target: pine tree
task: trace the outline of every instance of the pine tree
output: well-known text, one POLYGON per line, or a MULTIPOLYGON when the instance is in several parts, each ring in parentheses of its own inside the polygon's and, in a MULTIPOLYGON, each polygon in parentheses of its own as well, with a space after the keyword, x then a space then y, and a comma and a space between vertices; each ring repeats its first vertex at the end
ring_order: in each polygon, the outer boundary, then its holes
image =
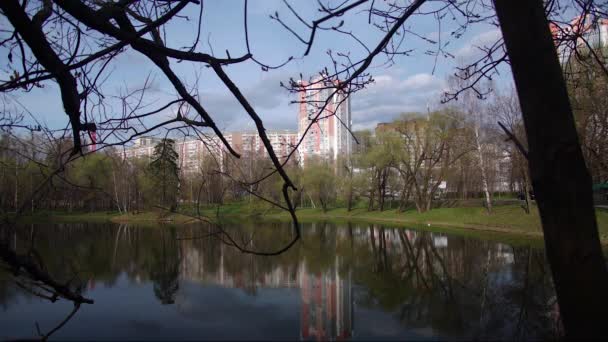
POLYGON ((175 141, 171 139, 162 139, 154 148, 154 152, 152 157, 152 161, 149 165, 149 171, 159 193, 159 204, 164 207, 170 207, 173 212, 177 204, 177 199, 179 191, 179 178, 178 174, 179 168, 177 164, 178 159, 178 155, 175 149, 175 141))

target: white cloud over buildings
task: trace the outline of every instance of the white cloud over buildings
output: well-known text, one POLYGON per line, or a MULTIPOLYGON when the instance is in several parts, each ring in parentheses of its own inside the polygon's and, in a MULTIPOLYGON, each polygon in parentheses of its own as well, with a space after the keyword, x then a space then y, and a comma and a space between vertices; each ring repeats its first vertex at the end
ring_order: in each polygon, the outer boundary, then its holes
POLYGON ((434 75, 427 73, 418 73, 403 79, 397 76, 386 74, 375 76, 375 83, 352 96, 353 130, 373 128, 377 123, 391 121, 404 112, 419 111, 425 111, 427 106, 434 107, 439 103, 441 93, 445 86, 445 81, 434 75))

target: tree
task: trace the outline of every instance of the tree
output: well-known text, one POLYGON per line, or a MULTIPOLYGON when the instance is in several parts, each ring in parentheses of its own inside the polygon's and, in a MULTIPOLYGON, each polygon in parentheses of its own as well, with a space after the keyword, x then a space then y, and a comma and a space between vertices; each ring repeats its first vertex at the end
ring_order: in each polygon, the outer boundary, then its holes
POLYGON ((511 162, 511 185, 512 191, 514 191, 516 182, 519 191, 523 196, 525 213, 530 214, 530 207, 532 187, 530 182, 529 169, 526 152, 528 148, 523 124, 521 111, 515 89, 510 89, 505 93, 496 93, 490 106, 490 110, 499 125, 502 125, 512 136, 505 142, 503 150, 507 153, 511 162))
POLYGON ((307 163, 302 180, 302 186, 304 190, 312 200, 319 204, 324 212, 326 212, 330 205, 335 201, 336 195, 335 191, 336 185, 335 173, 333 168, 327 161, 321 160, 310 159, 307 163))
POLYGON ((179 191, 179 169, 177 163, 178 155, 174 147, 174 140, 165 138, 155 145, 151 163, 149 165, 149 171, 153 179, 154 184, 158 190, 159 194, 159 205, 174 211, 177 204, 177 198, 179 191))
POLYGON ((444 111, 429 113, 426 117, 420 114, 402 118, 395 125, 402 138, 404 153, 399 163, 404 173, 407 174, 412 185, 416 207, 419 212, 424 212, 432 209, 432 201, 440 186, 455 162, 471 151, 468 144, 463 143, 464 135, 462 124, 459 116, 451 108, 444 111))
MULTIPOLYGON (((603 72, 602 65, 592 60, 588 55, 583 61, 573 58, 564 67, 569 71, 569 76, 566 80, 573 111, 583 153, 588 168, 594 183, 602 183, 608 181, 608 75, 603 72)), ((600 49, 594 49, 598 55, 606 54, 600 49)))
POLYGON ((603 318, 608 300, 608 272, 600 244, 592 196, 592 182, 581 149, 564 79, 550 32, 542 0, 493 0, 509 56, 521 107, 529 146, 528 156, 531 178, 540 213, 543 228, 546 252, 551 265, 552 272, 566 334, 568 338, 595 338, 606 335, 603 318))
POLYGON ((347 210, 349 212, 351 211, 354 203, 355 189, 354 173, 353 156, 349 156, 345 157, 341 157, 336 161, 337 165, 337 173, 339 176, 337 179, 338 184, 337 188, 339 189, 338 194, 344 197, 340 199, 346 204, 347 210))
MULTIPOLYGON (((467 91, 462 94, 459 109, 463 112, 464 117, 471 129, 472 133, 472 143, 474 151, 476 151, 477 163, 479 168, 482 188, 485 198, 485 206, 489 214, 492 212, 492 200, 489 187, 488 172, 489 174, 489 161, 486 157, 485 148, 487 144, 486 130, 486 120, 489 116, 487 112, 487 105, 484 106, 474 95, 473 91, 467 91)), ((463 84, 463 77, 453 77, 449 80, 457 83, 452 86, 458 89, 466 88, 467 84, 463 84)))
MULTIPOLYGON (((363 162, 371 173, 371 193, 375 194, 378 210, 383 211, 385 207, 385 201, 388 193, 391 193, 390 181, 394 176, 394 168, 402 153, 402 148, 397 132, 388 132, 378 132, 372 145, 365 153, 363 162)), ((374 206, 374 196, 373 194, 370 198, 369 210, 373 210, 374 206)))

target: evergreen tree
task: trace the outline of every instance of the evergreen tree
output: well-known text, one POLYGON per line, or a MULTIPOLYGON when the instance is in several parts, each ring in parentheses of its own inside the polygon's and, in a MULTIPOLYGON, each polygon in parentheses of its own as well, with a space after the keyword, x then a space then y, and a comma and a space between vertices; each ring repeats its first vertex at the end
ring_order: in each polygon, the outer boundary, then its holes
POLYGON ((148 169, 157 190, 158 198, 158 202, 161 206, 168 207, 174 210, 177 204, 177 199, 179 191, 179 178, 178 174, 179 168, 177 164, 178 159, 178 155, 174 148, 175 141, 171 139, 162 139, 154 148, 152 159, 148 169))

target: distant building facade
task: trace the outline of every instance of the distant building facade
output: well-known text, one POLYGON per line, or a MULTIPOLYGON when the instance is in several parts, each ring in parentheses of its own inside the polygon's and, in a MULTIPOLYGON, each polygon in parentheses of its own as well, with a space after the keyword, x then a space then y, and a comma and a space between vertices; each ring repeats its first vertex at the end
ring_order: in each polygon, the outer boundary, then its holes
MULTIPOLYGON (((244 154, 250 154, 258 156, 266 155, 267 153, 262 140, 257 132, 230 132, 225 134, 226 139, 231 146, 238 152, 244 154)), ((290 130, 267 130, 266 134, 276 155, 280 160, 284 160, 295 147, 298 137, 298 133, 290 130)))
MULTIPOLYGON (((339 256, 335 256, 333 264, 322 270, 310 270, 305 261, 286 265, 278 264, 269 268, 234 268, 234 251, 221 243, 215 253, 213 259, 209 259, 209 254, 192 246, 190 240, 182 244, 183 255, 180 260, 179 269, 180 278, 196 283, 214 285, 226 288, 238 288, 251 295, 255 295, 262 289, 278 288, 299 290, 300 304, 300 340, 328 341, 349 340, 354 336, 354 299, 352 273, 350 269, 345 269, 346 264, 339 256)), ((194 306, 178 293, 176 301, 179 311, 192 310, 194 306)), ((395 247, 402 246, 397 238, 394 242, 395 247)), ((313 222, 311 229, 316 230, 316 226, 313 222)), ((346 235, 339 237, 344 239, 346 235)))
MULTIPOLYGON (((566 63, 572 52, 568 50, 573 48, 572 44, 562 44, 562 41, 576 38, 576 49, 587 50, 589 46, 595 49, 600 49, 604 51, 608 51, 608 19, 602 17, 594 21, 589 14, 587 17, 579 16, 575 17, 569 24, 563 25, 558 25, 551 22, 549 26, 556 45, 558 49, 558 53, 561 63, 566 63)), ((608 63, 608 60, 604 60, 604 63, 608 63)), ((605 54, 603 57, 606 58, 605 54)))
MULTIPOLYGON (((217 137, 202 137, 201 139, 189 138, 175 139, 175 149, 179 156, 178 165, 181 171, 186 173, 197 172, 205 159, 212 158, 222 163, 227 152, 226 148, 217 137)), ((252 157, 263 157, 267 155, 265 148, 262 141, 257 132, 229 132, 223 135, 232 148, 239 153, 245 156, 252 157)), ((266 133, 276 155, 281 161, 285 159, 293 149, 297 141, 297 132, 287 130, 277 131, 267 131, 266 133)), ((151 158, 154 152, 155 145, 160 142, 163 138, 144 136, 134 140, 134 145, 124 148, 123 158, 129 159, 140 158, 151 158)))
POLYGON ((298 285, 301 294, 300 335, 300 340, 332 341, 337 340, 347 340, 353 338, 353 323, 354 315, 352 281, 350 272, 343 276, 338 270, 339 262, 336 256, 336 266, 324 272, 311 272, 307 270, 305 263, 301 263, 298 274, 298 285))
POLYGON ((344 93, 337 91, 335 85, 317 80, 308 83, 301 81, 302 89, 298 95, 300 104, 298 114, 298 139, 304 139, 298 149, 300 163, 302 167, 310 158, 316 157, 335 160, 340 156, 349 156, 352 152, 352 137, 350 132, 352 124, 350 101, 350 97, 346 97, 344 93), (320 114, 318 113, 328 99, 327 104, 320 114), (318 114, 318 120, 314 120, 318 114))
MULTIPOLYGON (((299 94, 300 104, 297 115, 298 123, 298 130, 267 130, 266 134, 275 153, 281 162, 288 157, 294 162, 304 166, 306 160, 316 157, 326 159, 336 160, 340 156, 346 157, 351 155, 353 150, 353 139, 351 135, 352 120, 351 116, 350 99, 344 93, 335 91, 337 87, 313 80, 309 85, 302 81, 303 89, 299 94), (320 115, 319 110, 323 103, 330 99, 320 115), (295 152, 296 146, 301 139, 302 142, 295 152), (314 120, 318 113, 318 120, 314 120)), ((217 161, 223 161, 227 151, 220 140, 215 137, 205 137, 201 139, 175 139, 175 147, 179 157, 179 166, 182 172, 196 172, 205 158, 215 156, 217 161)), ((241 132, 237 131, 224 133, 225 139, 234 150, 245 157, 264 157, 268 155, 263 142, 257 132, 241 132)), ((134 140, 134 144, 125 148, 122 154, 125 159, 138 158, 151 158, 154 152, 154 146, 163 138, 144 136, 134 140)))

